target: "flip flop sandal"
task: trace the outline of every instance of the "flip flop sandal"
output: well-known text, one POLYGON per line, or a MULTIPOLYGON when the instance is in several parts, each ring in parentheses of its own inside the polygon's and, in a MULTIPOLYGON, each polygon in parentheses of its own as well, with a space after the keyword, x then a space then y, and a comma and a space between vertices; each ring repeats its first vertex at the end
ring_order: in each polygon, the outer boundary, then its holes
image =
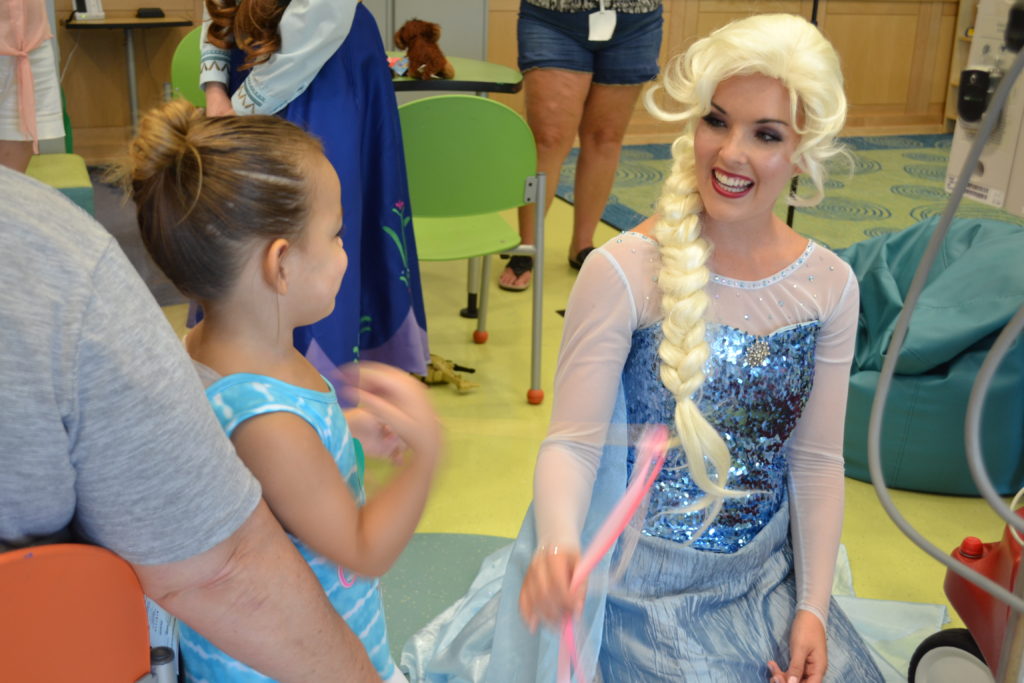
MULTIPOLYGON (((506 268, 511 269, 517 279, 525 273, 532 272, 533 266, 533 256, 514 255, 510 257, 506 268)), ((499 279, 498 285, 501 289, 509 291, 524 291, 529 288, 530 284, 529 282, 524 285, 518 285, 514 284, 510 285, 502 284, 499 279)))
POLYGON ((570 257, 568 260, 569 264, 573 269, 578 270, 581 268, 583 263, 589 255, 595 248, 591 246, 579 251, 574 258, 570 257))

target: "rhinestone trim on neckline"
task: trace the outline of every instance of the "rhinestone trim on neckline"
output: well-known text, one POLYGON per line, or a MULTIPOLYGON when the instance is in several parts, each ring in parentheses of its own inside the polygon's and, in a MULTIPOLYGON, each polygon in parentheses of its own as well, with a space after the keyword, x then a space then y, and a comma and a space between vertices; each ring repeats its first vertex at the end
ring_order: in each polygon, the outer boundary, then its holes
POLYGON ((799 257, 791 264, 775 274, 763 279, 755 281, 740 280, 726 277, 712 273, 710 279, 717 284, 743 289, 760 289, 771 285, 783 280, 804 264, 813 252, 817 244, 812 240, 808 240, 808 245, 799 257))

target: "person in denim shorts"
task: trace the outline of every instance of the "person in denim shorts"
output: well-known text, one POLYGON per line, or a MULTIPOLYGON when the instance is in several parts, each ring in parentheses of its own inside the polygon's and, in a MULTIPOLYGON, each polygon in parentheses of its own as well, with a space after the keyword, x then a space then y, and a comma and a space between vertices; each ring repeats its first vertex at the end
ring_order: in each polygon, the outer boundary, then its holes
MULTIPOLYGON (((658 60, 662 31, 662 0, 604 0, 604 8, 615 13, 614 31, 608 40, 590 40, 590 16, 601 8, 599 0, 521 0, 518 27, 519 68, 524 74, 526 117, 537 143, 538 170, 548 176, 545 210, 553 199, 561 166, 578 133, 581 145, 576 169, 573 235, 568 250, 568 263, 577 270, 593 248, 593 236, 609 195, 619 158, 623 138, 643 84, 654 79, 659 71, 658 60)), ((532 276, 532 256, 513 256, 499 278, 500 288, 517 291, 528 289, 532 276)), ((532 209, 524 206, 519 213, 519 229, 524 244, 533 244, 535 224, 532 209)))

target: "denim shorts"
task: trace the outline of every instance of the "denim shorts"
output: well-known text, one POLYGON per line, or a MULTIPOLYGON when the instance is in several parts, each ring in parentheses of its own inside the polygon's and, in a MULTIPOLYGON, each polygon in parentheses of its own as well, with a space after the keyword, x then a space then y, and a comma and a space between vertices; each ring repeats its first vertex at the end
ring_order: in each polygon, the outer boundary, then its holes
POLYGON ((518 65, 521 72, 539 68, 553 68, 592 73, 594 83, 610 85, 635 85, 653 80, 659 72, 658 58, 662 34, 662 8, 647 13, 633 14, 617 12, 615 32, 609 41, 589 41, 589 12, 560 12, 536 7, 522 0, 520 7, 517 32, 519 53, 518 65))

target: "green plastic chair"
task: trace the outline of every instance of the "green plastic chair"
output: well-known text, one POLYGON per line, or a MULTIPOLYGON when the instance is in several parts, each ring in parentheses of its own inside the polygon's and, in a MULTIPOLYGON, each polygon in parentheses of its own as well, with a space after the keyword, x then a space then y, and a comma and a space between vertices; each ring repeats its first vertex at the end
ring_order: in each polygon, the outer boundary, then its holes
POLYGON ((426 261, 471 259, 469 293, 472 306, 477 275, 472 259, 479 259, 480 302, 474 341, 481 344, 487 340, 486 317, 491 254, 528 255, 534 257, 531 363, 531 378, 526 400, 533 405, 544 401, 540 381, 544 233, 543 198, 545 177, 536 171, 536 150, 533 135, 523 118, 508 106, 487 98, 469 95, 441 95, 411 101, 399 106, 415 238, 419 259, 426 261), (522 245, 517 228, 509 224, 498 212, 533 203, 536 208, 536 245, 522 245))
POLYGON ((198 107, 206 107, 205 94, 199 83, 201 51, 200 44, 201 26, 197 26, 188 32, 177 45, 172 58, 171 69, 171 77, 172 89, 176 95, 182 97, 198 107))

